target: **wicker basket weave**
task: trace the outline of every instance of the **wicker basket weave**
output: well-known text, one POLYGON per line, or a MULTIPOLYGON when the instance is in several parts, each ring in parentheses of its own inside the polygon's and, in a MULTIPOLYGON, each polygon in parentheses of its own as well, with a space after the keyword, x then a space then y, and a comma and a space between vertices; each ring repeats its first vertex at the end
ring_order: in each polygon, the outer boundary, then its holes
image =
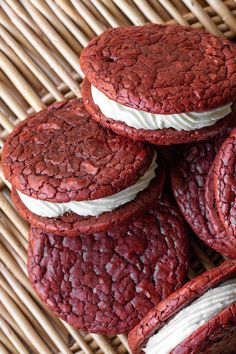
MULTIPOLYGON (((79 53, 92 37, 99 34, 109 27, 132 25, 139 25, 149 22, 189 25, 195 28, 203 28, 216 35, 223 35, 232 40, 236 35, 236 0, 230 0, 181 0, 40 0, 0 0, 0 146, 16 124, 30 114, 41 109, 54 101, 81 95, 80 86, 83 76, 79 64, 79 53)), ((18 215, 12 205, 10 197, 10 186, 0 172, 0 298, 0 354, 11 353, 31 353, 48 354, 52 353, 121 354, 129 353, 126 335, 109 337, 93 334, 85 334, 72 328, 67 324, 51 316, 47 309, 42 305, 33 291, 27 278, 26 264, 27 258, 27 240, 28 226, 18 215)), ((195 238, 192 242, 191 266, 189 273, 189 279, 219 263, 223 260, 219 255, 204 247, 195 238)))

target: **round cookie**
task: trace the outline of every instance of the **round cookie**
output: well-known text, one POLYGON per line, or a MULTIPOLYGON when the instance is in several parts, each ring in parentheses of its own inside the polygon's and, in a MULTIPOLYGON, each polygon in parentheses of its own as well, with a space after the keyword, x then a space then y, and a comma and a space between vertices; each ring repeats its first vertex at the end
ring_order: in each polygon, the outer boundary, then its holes
POLYGON ((205 142, 195 143, 183 146, 173 166, 171 175, 173 192, 180 209, 186 220, 199 238, 216 251, 225 255, 231 258, 236 258, 236 241, 227 234, 214 208, 214 202, 212 193, 212 179, 207 177, 213 162, 216 154, 225 138, 229 135, 230 129, 227 129, 213 139, 205 142))
POLYGON ((129 345, 133 354, 144 353, 148 354, 159 353, 170 353, 174 354, 181 353, 188 354, 192 353, 197 354, 207 353, 212 354, 218 353, 233 354, 236 346, 236 294, 235 290, 236 280, 236 261, 227 261, 220 266, 204 273, 187 283, 180 289, 171 294, 167 299, 161 302, 149 312, 145 318, 130 332, 128 337, 129 345))
POLYGON ((172 199, 165 195, 156 204, 144 214, 130 220, 129 224, 118 224, 112 230, 105 233, 97 233, 89 237, 82 235, 72 238, 47 234, 35 228, 31 228, 29 241, 28 262, 28 269, 30 281, 38 295, 55 314, 75 327, 86 331, 111 335, 128 332, 155 305, 183 284, 188 266, 188 240, 185 225, 181 216, 172 199))
POLYGON ((216 203, 217 210, 222 223, 227 231, 229 235, 235 238, 236 234, 236 221, 235 202, 236 198, 235 185, 235 169, 236 161, 235 157, 236 145, 236 129, 233 129, 229 137, 225 140, 218 153, 215 159, 214 166, 214 188, 216 203))
POLYGON ((55 103, 38 113, 28 118, 19 124, 8 137, 4 145, 2 156, 3 171, 7 179, 12 183, 13 189, 12 196, 16 206, 20 213, 32 224, 47 231, 69 236, 77 235, 78 232, 89 233, 104 231, 117 222, 122 222, 139 212, 155 199, 152 193, 156 193, 156 198, 161 194, 164 178, 164 172, 160 161, 158 166, 151 146, 145 143, 136 142, 118 135, 91 120, 89 114, 85 109, 81 99, 74 99, 69 101, 55 103))
POLYGON ((140 140, 147 140, 153 143, 165 145, 175 144, 206 139, 215 135, 224 127, 228 126, 230 112, 236 109, 231 105, 235 101, 236 87, 236 62, 235 58, 236 50, 233 44, 225 39, 213 36, 205 31, 181 26, 166 26, 155 24, 150 24, 143 26, 110 29, 92 40, 82 52, 80 62, 86 78, 83 85, 83 94, 85 105, 95 120, 121 134, 140 140))

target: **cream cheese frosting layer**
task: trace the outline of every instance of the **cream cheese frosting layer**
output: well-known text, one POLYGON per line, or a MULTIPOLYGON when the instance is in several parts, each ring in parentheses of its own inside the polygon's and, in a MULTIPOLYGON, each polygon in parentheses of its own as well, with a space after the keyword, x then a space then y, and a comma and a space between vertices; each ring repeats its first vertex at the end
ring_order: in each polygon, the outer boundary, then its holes
POLYGON ((91 93, 94 102, 105 116, 114 120, 123 122, 129 126, 137 129, 156 130, 167 128, 172 128, 179 131, 183 130, 186 131, 190 131, 214 125, 219 120, 231 113, 231 107, 232 103, 227 104, 205 112, 191 112, 176 114, 154 114, 140 110, 128 107, 108 98, 107 96, 92 85, 91 86, 91 93))
POLYGON ((66 213, 71 211, 81 216, 98 216, 105 212, 109 212, 117 208, 122 205, 127 203, 135 199, 138 193, 142 191, 147 188, 151 181, 155 176, 155 170, 157 166, 156 159, 157 155, 155 151, 153 160, 151 164, 143 176, 133 185, 113 195, 106 197, 93 200, 83 201, 78 201, 80 202, 73 201, 66 203, 55 203, 36 199, 26 195, 17 190, 18 193, 21 200, 28 209, 35 214, 40 216, 49 218, 58 217, 66 213))
POLYGON ((147 354, 168 354, 179 344, 193 333, 193 332, 206 323, 226 307, 236 301, 236 277, 223 283, 219 286, 208 291, 203 295, 178 313, 170 321, 148 340, 146 347, 142 350, 147 354))

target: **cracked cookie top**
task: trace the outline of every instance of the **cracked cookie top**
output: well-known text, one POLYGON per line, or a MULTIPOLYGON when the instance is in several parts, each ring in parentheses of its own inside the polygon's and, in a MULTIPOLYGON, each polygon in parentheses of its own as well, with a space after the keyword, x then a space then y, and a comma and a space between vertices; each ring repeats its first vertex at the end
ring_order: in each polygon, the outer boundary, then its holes
POLYGON ((149 25, 110 29, 92 40, 83 51, 80 59, 81 67, 90 83, 100 90, 111 99, 130 107, 157 114, 170 114, 186 112, 199 112, 212 109, 235 100, 236 90, 236 47, 229 41, 221 37, 216 37, 202 30, 179 26, 166 26, 155 24, 147 24, 149 25))
POLYGON ((93 200, 112 195, 134 184, 145 173, 153 158, 153 150, 149 145, 122 137, 107 129, 102 127, 92 119, 84 107, 81 99, 73 99, 73 100, 55 103, 23 121, 14 129, 5 142, 2 155, 3 170, 6 177, 18 191, 37 199, 45 200, 59 203, 72 201, 93 200))
POLYGON ((124 333, 131 329, 156 304, 182 285, 185 278, 188 261, 188 240, 184 223, 179 211, 173 202, 167 195, 163 195, 146 213, 133 219, 128 223, 117 223, 110 232, 102 233, 97 233, 88 237, 80 234, 80 237, 61 237, 43 232, 38 229, 32 228, 30 232, 28 269, 30 281, 38 295, 52 311, 75 327, 92 332, 108 334, 124 333))

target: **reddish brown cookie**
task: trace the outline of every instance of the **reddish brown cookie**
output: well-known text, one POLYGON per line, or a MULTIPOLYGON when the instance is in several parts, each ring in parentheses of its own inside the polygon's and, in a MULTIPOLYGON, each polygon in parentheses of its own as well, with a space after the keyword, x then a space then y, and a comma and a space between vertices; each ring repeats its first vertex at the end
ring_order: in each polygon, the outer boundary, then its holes
MULTIPOLYGON (((75 99, 67 102, 55 103, 42 111, 28 118, 17 126, 6 140, 2 154, 3 168, 6 177, 13 185, 13 200, 18 210, 32 225, 42 229, 46 232, 50 232, 68 236, 73 236, 79 233, 104 232, 117 223, 125 221, 143 210, 158 198, 162 190, 165 173, 160 161, 156 164, 152 146, 145 143, 141 143, 119 136, 90 119, 90 115, 85 109, 81 99, 75 99)), ((159 152, 156 159, 159 160, 159 152)))
POLYGON ((185 278, 188 262, 188 244, 185 226, 182 218, 172 199, 164 195, 146 214, 131 220, 129 224, 118 224, 110 232, 93 234, 89 237, 82 235, 74 238, 62 237, 44 233, 33 227, 30 232, 28 267, 30 280, 38 295, 55 314, 75 327, 95 333, 112 334, 124 333, 128 331, 156 304, 182 285, 185 278))
POLYGON ((224 228, 220 221, 218 216, 215 212, 214 203, 212 192, 212 180, 210 175, 207 183, 208 187, 206 188, 207 177, 215 156, 225 138, 229 133, 229 129, 224 131, 215 138, 209 141, 182 146, 179 155, 172 169, 172 187, 174 195, 182 213, 186 220, 197 235, 200 238, 210 247, 219 252, 231 258, 236 258, 236 241, 226 233, 224 228), (207 188, 207 203, 204 196, 207 188))
POLYGON ((208 139, 216 135, 224 128, 228 126, 232 114, 236 93, 236 47, 229 41, 221 37, 216 37, 202 30, 194 29, 190 27, 149 24, 142 26, 110 29, 91 41, 83 51, 80 60, 86 78, 83 85, 83 96, 86 107, 96 121, 120 134, 136 140, 148 141, 154 144, 163 145, 178 144, 208 139))
POLYGON ((235 155, 236 149, 236 129, 234 129, 229 136, 224 142, 216 157, 214 164, 214 189, 216 200, 216 205, 218 213, 223 224, 229 235, 235 238, 236 234, 236 207, 235 203, 236 199, 236 192, 235 188, 236 184, 236 177, 235 173, 236 165, 236 159, 235 155))
POLYGON ((152 150, 150 146, 118 136, 111 131, 102 127, 90 119, 90 115, 85 109, 81 99, 73 99, 73 100, 55 103, 35 115, 28 118, 19 124, 8 137, 4 145, 2 156, 2 163, 5 176, 12 184, 14 188, 34 198, 59 203, 72 201, 93 200, 112 195, 134 184, 146 171, 152 160, 152 150))
POLYGON ((222 37, 215 37, 205 31, 181 26, 166 26, 155 24, 150 24, 143 26, 138 26, 110 29, 92 40, 82 52, 80 59, 81 67, 90 83, 106 94, 111 99, 123 105, 157 114, 170 114, 174 113, 207 111, 216 107, 235 100, 236 90, 236 63, 235 58, 236 50, 233 43, 222 37))
POLYGON ((220 119, 217 123, 211 126, 205 128, 197 129, 190 131, 178 130, 171 128, 166 128, 158 130, 152 130, 138 129, 129 126, 123 122, 115 120, 105 116, 94 102, 91 93, 91 85, 88 80, 85 79, 83 82, 82 89, 84 101, 86 108, 91 115, 93 119, 102 125, 125 137, 129 137, 138 141, 148 141, 153 144, 163 145, 167 145, 180 144, 187 143, 195 141, 200 141, 209 139, 217 135, 224 129, 231 125, 232 120, 235 115, 235 107, 233 108, 233 112, 225 117, 224 119, 220 119))
MULTIPOLYGON (((207 292, 211 289, 218 291, 227 280, 233 284, 236 282, 236 261, 229 261, 224 263, 220 266, 204 273, 186 284, 152 309, 148 314, 129 334, 129 344, 133 354, 144 353, 143 349, 148 347, 148 340, 154 335, 158 335, 161 329, 166 329, 173 319, 180 314, 184 308, 185 314, 185 319, 188 319, 188 310, 189 312, 189 335, 172 348, 167 352, 174 354, 188 354, 192 353, 197 354, 234 354, 236 343, 236 300, 235 287, 231 286, 231 290, 226 294, 228 301, 224 300, 225 304, 222 303, 222 298, 214 304, 205 302, 206 307, 205 312, 208 313, 209 318, 200 319, 193 332, 191 332, 192 324, 196 319, 190 312, 190 308, 196 301, 200 302, 203 296, 208 296, 207 292), (213 305, 214 311, 211 310, 213 305)), ((165 343, 172 345, 171 336, 166 336, 165 343)), ((204 313, 204 308, 196 315, 204 313)), ((154 353, 161 353, 159 350, 154 353)), ((151 352, 146 350, 147 354, 151 352)))
POLYGON ((156 177, 150 184, 148 188, 138 194, 134 200, 121 206, 110 212, 105 212, 97 217, 89 216, 83 217, 73 212, 70 212, 56 218, 51 218, 41 217, 31 212, 22 202, 17 192, 13 189, 11 194, 14 203, 19 213, 33 226, 42 229, 46 232, 52 233, 63 236, 77 236, 78 233, 89 234, 106 231, 113 228, 118 224, 126 222, 133 216, 138 214, 149 207, 160 197, 165 178, 165 172, 163 164, 159 160, 159 166, 156 177))

